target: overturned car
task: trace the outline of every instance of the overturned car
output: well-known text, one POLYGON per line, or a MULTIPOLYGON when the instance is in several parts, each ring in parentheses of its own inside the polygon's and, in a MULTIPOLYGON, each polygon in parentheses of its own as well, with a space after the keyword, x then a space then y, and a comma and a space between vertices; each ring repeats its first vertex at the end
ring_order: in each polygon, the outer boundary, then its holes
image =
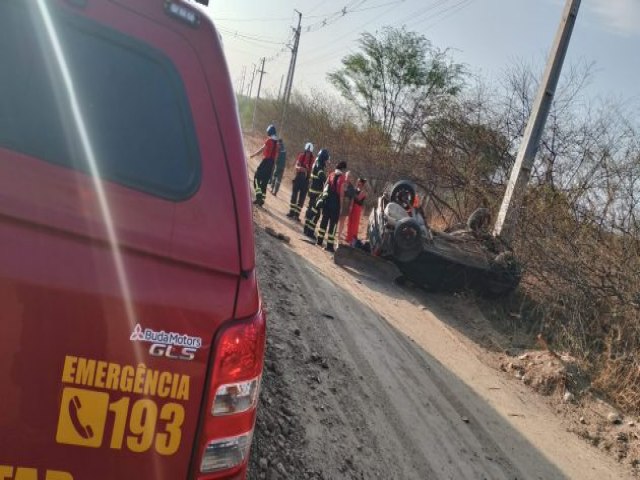
POLYGON ((416 190, 410 181, 399 181, 379 198, 369 217, 368 236, 372 254, 390 260, 395 263, 404 276, 412 282, 433 290, 452 291, 470 288, 486 295, 501 295, 509 293, 518 286, 521 276, 521 268, 513 254, 501 240, 488 232, 490 217, 488 209, 478 209, 471 215, 466 225, 444 232, 433 230, 426 223, 423 208, 415 203, 416 190))

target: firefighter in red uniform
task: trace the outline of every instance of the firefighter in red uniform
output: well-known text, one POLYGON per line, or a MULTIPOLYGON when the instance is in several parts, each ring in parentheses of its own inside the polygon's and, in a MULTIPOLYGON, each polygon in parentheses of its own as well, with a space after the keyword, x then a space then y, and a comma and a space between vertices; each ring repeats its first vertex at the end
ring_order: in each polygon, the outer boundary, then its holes
POLYGON ((366 200, 367 196, 365 189, 366 179, 362 178, 358 178, 356 186, 356 194, 354 198, 353 205, 348 220, 347 234, 345 242, 350 246, 357 238, 359 230, 361 216, 365 200, 366 200))
POLYGON ((329 175, 326 185, 320 200, 322 203, 322 217, 318 233, 317 244, 322 247, 324 237, 328 232, 326 250, 330 252, 335 252, 335 236, 340 213, 340 209, 344 195, 344 173, 347 167, 347 163, 343 161, 338 163, 335 171, 329 175))
POLYGON ((295 176, 293 182, 292 196, 290 202, 290 209, 287 215, 290 218, 299 221, 300 214, 309 188, 309 175, 312 169, 314 162, 313 148, 313 143, 306 143, 304 151, 297 157, 295 168, 295 176))
POLYGON ((274 125, 269 125, 267 129, 267 137, 263 146, 249 157, 252 158, 262 153, 264 158, 256 170, 254 178, 254 186, 256 197, 254 204, 261 206, 264 204, 268 183, 272 175, 275 163, 275 159, 278 154, 278 139, 276 133, 276 129, 274 125))

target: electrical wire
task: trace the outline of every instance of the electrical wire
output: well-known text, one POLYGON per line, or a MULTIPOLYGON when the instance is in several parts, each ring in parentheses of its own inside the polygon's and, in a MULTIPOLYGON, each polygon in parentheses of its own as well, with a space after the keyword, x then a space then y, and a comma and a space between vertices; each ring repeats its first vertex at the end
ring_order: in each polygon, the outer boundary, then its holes
POLYGON ((276 41, 266 37, 253 36, 233 30, 227 29, 222 27, 218 27, 219 31, 228 35, 232 38, 235 38, 258 44, 286 45, 286 41, 276 41))
POLYGON ((438 8, 445 5, 454 0, 436 0, 431 3, 404 17, 397 21, 398 24, 403 25, 410 21, 414 21, 424 16, 429 14, 438 8))
POLYGON ((462 0, 457 3, 448 6, 448 7, 433 13, 424 18, 416 19, 406 24, 407 27, 411 27, 417 25, 423 24, 425 22, 442 16, 443 15, 442 19, 447 18, 470 5, 471 0, 462 0))
MULTIPOLYGON (((367 0, 357 0, 337 11, 325 16, 322 20, 306 26, 304 30, 306 33, 310 33, 318 31, 336 22, 349 14, 362 12, 386 7, 387 6, 395 6, 406 1, 404 0, 396 0, 368 7, 360 8, 367 0)), ((307 16, 306 18, 311 18, 307 16)))
POLYGON ((276 17, 272 18, 264 17, 244 18, 232 17, 221 17, 219 18, 213 17, 214 22, 224 21, 229 22, 269 22, 290 21, 292 17, 276 17))
MULTIPOLYGON (((462 3, 466 2, 471 0, 466 0, 449 6, 442 10, 435 12, 433 11, 437 9, 446 5, 446 4, 456 0, 436 0, 436 1, 415 11, 398 22, 392 22, 402 24, 409 19, 420 19, 420 22, 429 20, 435 18, 439 15, 446 13, 452 8, 458 7, 462 3), (424 18, 420 18, 427 14, 431 14, 424 18)), ((333 39, 327 46, 332 47, 330 51, 323 51, 318 55, 308 60, 304 60, 300 65, 306 65, 323 61, 334 56, 344 49, 337 49, 333 46, 342 40, 354 34, 353 31, 333 39)), ((390 9, 386 10, 379 15, 359 26, 356 30, 361 31, 367 26, 382 17, 395 8, 393 5, 390 9)))
POLYGON ((390 12, 395 9, 395 5, 393 5, 388 9, 384 10, 383 12, 362 24, 358 27, 347 33, 331 40, 326 46, 332 47, 330 51, 326 51, 318 56, 300 63, 300 65, 305 65, 325 60, 335 55, 344 49, 341 48, 336 50, 333 46, 344 39, 353 35, 358 31, 362 31, 367 26, 376 21, 390 12))
MULTIPOLYGON (((302 66, 323 61, 334 56, 345 49, 336 49, 332 47, 345 38, 353 35, 356 30, 362 31, 364 28, 395 9, 397 5, 406 0, 396 0, 369 6, 364 6, 368 0, 351 0, 340 10, 321 15, 305 15, 304 19, 315 18, 323 19, 305 27, 304 32, 312 33, 321 30, 338 21, 349 14, 364 12, 387 7, 381 14, 377 15, 346 34, 330 40, 330 50, 297 64, 302 66)), ((452 4, 448 4, 454 0, 435 0, 434 2, 417 10, 408 16, 395 23, 403 23, 410 21, 408 26, 421 24, 427 21, 437 19, 429 28, 445 20, 470 5, 475 0, 462 0, 452 4)), ((280 41, 274 37, 259 36, 223 27, 218 27, 221 31, 231 36, 231 39, 236 39, 254 45, 259 45, 264 48, 268 48, 268 45, 281 45, 282 49, 268 57, 267 61, 272 62, 280 57, 291 48, 291 38, 286 42, 280 41)), ((261 17, 259 18, 221 18, 216 20, 245 22, 258 21, 291 21, 292 17, 283 17, 269 18, 261 17)), ((308 12, 311 13, 316 10, 325 2, 320 2, 308 12)))
POLYGON ((444 22, 447 19, 471 5, 476 0, 467 0, 466 3, 462 1, 460 7, 456 9, 447 15, 443 17, 438 21, 428 25, 425 28, 428 30, 432 28, 440 23, 444 22))

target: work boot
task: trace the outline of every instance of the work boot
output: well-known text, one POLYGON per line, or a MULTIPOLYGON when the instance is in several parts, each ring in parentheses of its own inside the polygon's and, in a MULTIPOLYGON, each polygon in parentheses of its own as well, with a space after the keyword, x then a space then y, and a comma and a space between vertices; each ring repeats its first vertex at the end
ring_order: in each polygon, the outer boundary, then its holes
POLYGON ((325 251, 332 253, 334 253, 335 252, 334 247, 332 244, 328 244, 325 248, 325 251))

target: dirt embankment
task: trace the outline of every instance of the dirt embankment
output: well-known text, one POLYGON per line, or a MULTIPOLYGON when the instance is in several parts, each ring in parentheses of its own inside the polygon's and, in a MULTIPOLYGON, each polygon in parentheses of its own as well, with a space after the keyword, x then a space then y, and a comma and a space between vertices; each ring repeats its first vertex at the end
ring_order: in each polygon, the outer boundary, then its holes
POLYGON ((480 347, 477 342, 499 345, 501 340, 471 301, 461 298, 433 295, 380 282, 374 276, 335 267, 329 254, 301 240, 300 226, 285 219, 289 193, 286 182, 278 198, 268 195, 266 208, 255 211, 260 282, 269 316, 267 357, 249 479, 561 479, 630 479, 632 473, 572 433, 552 408, 511 373, 498 370, 499 356, 480 347), (290 244, 265 233, 264 226, 285 234, 290 244))

